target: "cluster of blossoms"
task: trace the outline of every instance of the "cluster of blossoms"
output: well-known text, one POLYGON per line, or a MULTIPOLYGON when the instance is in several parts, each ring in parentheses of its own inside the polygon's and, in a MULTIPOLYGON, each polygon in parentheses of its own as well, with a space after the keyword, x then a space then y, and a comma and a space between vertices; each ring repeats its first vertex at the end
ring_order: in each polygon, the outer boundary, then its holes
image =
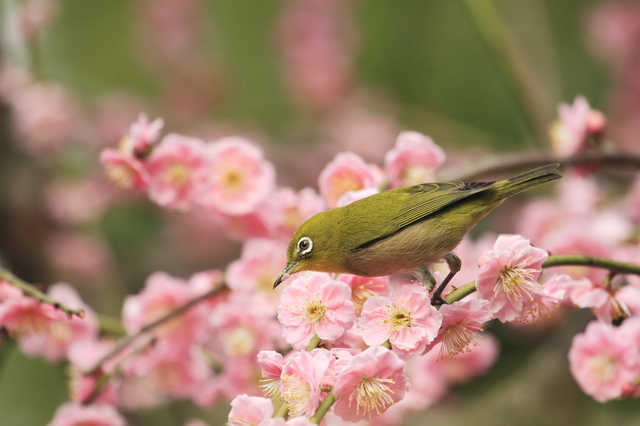
MULTIPOLYGON (((636 185, 622 204, 634 206, 623 215, 618 205, 600 208, 598 189, 586 170, 568 174, 559 185, 559 203, 539 200, 524 207, 519 235, 486 236, 476 243, 465 239, 458 250, 465 267, 442 294, 447 303, 436 305, 424 285, 399 277, 365 277, 319 273, 299 273, 274 291, 271 286, 285 263, 286 243, 303 220, 324 209, 344 205, 387 188, 395 188, 432 180, 445 158, 444 151, 429 138, 417 132, 402 132, 380 167, 350 152, 338 154, 319 175, 319 192, 277 187, 274 169, 257 145, 237 136, 209 142, 172 133, 161 138, 162 120, 141 116, 121 142, 120 149, 105 149, 100 158, 110 179, 122 187, 144 193, 163 208, 203 212, 244 244, 241 256, 224 270, 208 270, 184 280, 159 271, 149 276, 142 291, 125 299, 121 320, 127 335, 136 337, 123 347, 98 332, 97 317, 67 284, 51 285, 49 296, 68 307, 85 309, 85 319, 69 318, 52 305, 27 297, 9 281, 0 281, 0 325, 18 339, 24 352, 54 362, 67 360, 71 367, 71 402, 61 406, 50 426, 85 424, 125 425, 125 419, 116 411, 151 407, 171 399, 189 399, 206 408, 221 400, 231 401, 230 425, 310 425, 324 419, 330 426, 364 421, 376 426, 398 424, 408 410, 423 410, 446 395, 452 387, 485 372, 497 360, 497 341, 483 330, 489 321, 524 323, 543 321, 553 312, 573 306, 592 309, 597 319, 575 338, 569 354, 571 371, 582 389, 598 401, 640 396, 640 302, 640 279, 613 280, 603 271, 562 267, 549 274, 542 269, 550 259, 548 248, 555 254, 589 254, 631 261, 639 248, 629 239, 640 218, 640 185, 636 185)), ((586 115, 580 98, 572 105, 561 106, 559 124, 567 126, 564 143, 574 145, 576 134, 589 135, 590 120, 576 120, 572 113, 586 115)), ((437 281, 442 281, 440 271, 433 271, 437 281)))

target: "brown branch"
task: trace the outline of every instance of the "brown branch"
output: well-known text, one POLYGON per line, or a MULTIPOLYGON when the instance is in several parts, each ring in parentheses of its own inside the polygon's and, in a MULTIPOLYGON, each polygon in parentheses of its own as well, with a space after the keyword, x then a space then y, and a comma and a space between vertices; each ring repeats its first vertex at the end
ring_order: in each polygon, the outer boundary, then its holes
POLYGON ((156 320, 148 324, 136 333, 125 337, 108 353, 101 358, 93 367, 84 373, 86 375, 92 375, 99 371, 105 363, 116 356, 132 343, 134 341, 144 334, 170 320, 183 313, 197 304, 205 300, 226 290, 227 290, 227 286, 223 283, 200 296, 193 299, 156 320))
POLYGON ((624 167, 635 170, 640 169, 640 155, 632 153, 586 153, 568 157, 559 157, 553 154, 545 153, 520 153, 488 156, 472 163, 445 170, 439 174, 439 179, 447 181, 452 180, 469 181, 497 174, 518 172, 526 168, 531 168, 553 163, 559 163, 563 165, 575 165, 596 164, 620 167, 624 167))
POLYGON ((83 309, 73 309, 62 304, 56 301, 40 290, 33 285, 22 280, 14 275, 9 271, 3 268, 0 268, 0 279, 4 279, 22 290, 27 295, 43 303, 49 304, 58 309, 66 313, 68 317, 76 316, 80 318, 84 317, 85 313, 83 309))

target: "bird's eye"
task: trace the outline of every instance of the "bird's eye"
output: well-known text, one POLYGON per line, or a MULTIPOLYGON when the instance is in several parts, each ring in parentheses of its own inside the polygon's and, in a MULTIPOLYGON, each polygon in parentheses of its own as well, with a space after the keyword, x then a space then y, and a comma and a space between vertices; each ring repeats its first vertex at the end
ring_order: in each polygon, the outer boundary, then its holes
POLYGON ((298 252, 303 255, 309 253, 313 248, 313 244, 312 240, 308 237, 302 237, 298 242, 297 247, 298 245, 298 252))

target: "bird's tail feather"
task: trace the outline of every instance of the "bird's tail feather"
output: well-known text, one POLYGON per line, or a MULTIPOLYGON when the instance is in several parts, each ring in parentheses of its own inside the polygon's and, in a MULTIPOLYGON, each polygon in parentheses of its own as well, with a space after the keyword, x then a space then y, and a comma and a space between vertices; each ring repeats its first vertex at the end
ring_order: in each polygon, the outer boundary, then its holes
POLYGON ((559 163, 554 163, 528 171, 504 180, 496 182, 493 188, 501 199, 511 196, 534 187, 560 178, 561 174, 558 173, 559 163))

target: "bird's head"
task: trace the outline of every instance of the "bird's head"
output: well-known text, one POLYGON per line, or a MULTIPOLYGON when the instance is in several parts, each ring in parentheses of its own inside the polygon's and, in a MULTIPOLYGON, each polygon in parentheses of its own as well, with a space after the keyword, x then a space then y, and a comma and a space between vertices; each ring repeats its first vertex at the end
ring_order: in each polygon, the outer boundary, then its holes
POLYGON ((335 211, 340 209, 334 209, 316 214, 303 223, 296 231, 288 246, 286 265, 274 283, 274 288, 291 275, 303 271, 311 271, 341 273, 346 273, 345 267, 346 257, 338 220, 335 211))

